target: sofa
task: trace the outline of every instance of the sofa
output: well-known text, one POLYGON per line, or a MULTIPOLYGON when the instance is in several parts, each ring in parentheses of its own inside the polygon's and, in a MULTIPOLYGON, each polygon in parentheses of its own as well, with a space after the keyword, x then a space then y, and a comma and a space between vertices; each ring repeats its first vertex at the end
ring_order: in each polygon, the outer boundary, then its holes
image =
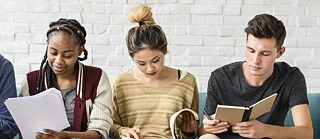
MULTIPOLYGON (((320 93, 308 93, 309 104, 309 108, 311 115, 313 127, 314 133, 314 139, 320 139, 320 93)), ((202 109, 204 108, 207 95, 207 93, 205 92, 200 92, 199 95, 199 115, 200 121, 202 121, 203 115, 203 113, 202 109)), ((294 125, 293 122, 292 118, 291 111, 289 111, 286 118, 284 125, 289 127, 294 125)), ((18 94, 20 91, 20 90, 18 87, 17 90, 18 94)), ((18 134, 14 139, 18 139, 18 135, 19 136, 18 134)))
MULTIPOLYGON (((314 134, 314 139, 320 139, 320 93, 308 93, 309 105, 309 110, 311 115, 313 128, 314 134)), ((199 115, 200 121, 202 121, 203 115, 203 111, 202 109, 204 108, 207 94, 206 92, 202 92, 200 93, 199 94, 199 115)), ((284 125, 290 127, 290 126, 294 126, 292 118, 291 111, 289 111, 286 117, 286 119, 284 125)))

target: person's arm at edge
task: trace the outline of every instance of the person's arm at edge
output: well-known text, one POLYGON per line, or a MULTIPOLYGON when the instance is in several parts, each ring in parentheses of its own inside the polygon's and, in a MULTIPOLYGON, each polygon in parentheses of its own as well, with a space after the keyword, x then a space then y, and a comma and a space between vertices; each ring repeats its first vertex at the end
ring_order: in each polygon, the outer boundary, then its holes
POLYGON ((4 133, 10 137, 14 138, 12 137, 17 134, 18 128, 16 124, 15 124, 13 119, 8 110, 3 102, 7 99, 10 98, 17 97, 16 85, 14 71, 12 64, 8 61, 4 61, 1 66, 4 66, 1 68, 4 68, 2 74, 1 72, 1 77, 3 81, 0 81, 4 84, 1 84, 2 86, 0 94, 1 103, 0 106, 1 113, 4 114, 0 116, 1 126, 1 133, 4 133))
POLYGON ((61 131, 64 132, 66 134, 68 139, 73 138, 89 139, 101 139, 102 136, 101 135, 98 131, 90 130, 92 131, 79 132, 65 131, 61 131))
POLYGON ((309 111, 308 106, 307 104, 299 104, 301 105, 297 105, 291 108, 293 121, 294 121, 294 127, 285 127, 270 125, 268 125, 269 130, 267 131, 270 131, 268 137, 273 138, 294 138, 301 139, 299 138, 313 139, 313 129, 309 111))
MULTIPOLYGON (((109 131, 113 123, 111 116, 113 112, 112 109, 112 96, 110 83, 107 75, 103 70, 102 73, 97 90, 97 94, 93 104, 93 107, 92 111, 90 115, 90 119, 88 127, 88 131, 84 132, 88 134, 89 135, 94 135, 94 133, 100 133, 99 138, 103 137, 103 138, 107 139, 109 135, 109 131), (96 131, 97 132, 92 132, 92 131, 96 131)), ((86 136, 84 136, 80 138, 84 138, 86 136)), ((93 137, 91 138, 95 137, 97 136, 91 136, 93 137)))

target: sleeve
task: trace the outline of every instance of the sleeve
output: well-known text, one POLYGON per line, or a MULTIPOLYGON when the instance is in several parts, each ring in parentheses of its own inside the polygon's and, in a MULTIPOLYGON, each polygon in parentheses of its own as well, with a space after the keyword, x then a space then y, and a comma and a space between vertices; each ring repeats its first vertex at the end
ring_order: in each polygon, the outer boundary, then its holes
POLYGON ((29 93, 28 81, 27 83, 27 77, 26 77, 22 80, 21 87, 21 91, 20 89, 19 97, 27 96, 31 95, 29 93))
POLYGON ((0 133, 3 134, 9 138, 13 138, 16 134, 18 130, 17 126, 14 121, 11 115, 6 107, 4 103, 5 100, 9 98, 16 97, 17 95, 15 78, 13 66, 12 66, 11 62, 7 61, 4 62, 0 64, 2 72, 0 72, 0 87, 1 85, 0 92, 0 133))
POLYGON ((112 116, 113 121, 113 125, 110 130, 110 138, 115 139, 120 139, 120 131, 123 127, 124 129, 120 116, 119 109, 117 99, 117 95, 116 95, 118 90, 117 90, 116 86, 117 84, 117 80, 116 80, 113 86, 113 94, 112 98, 113 106, 113 110, 114 112, 112 116))
POLYGON ((214 72, 212 72, 208 82, 207 92, 207 96, 206 100, 205 109, 209 115, 211 115, 215 113, 215 111, 217 104, 217 95, 216 97, 217 92, 215 90, 216 80, 214 74, 214 72))
POLYGON ((289 84, 289 88, 288 86, 289 91, 287 92, 291 93, 289 95, 289 104, 290 108, 291 108, 297 105, 302 104, 308 104, 307 91, 305 78, 301 71, 298 69, 294 71, 287 81, 287 84, 289 84))
POLYGON ((90 115, 90 121, 88 126, 88 130, 94 130, 99 132, 103 137, 103 138, 107 139, 109 134, 109 131, 113 123, 111 116, 113 112, 112 109, 111 90, 110 83, 107 75, 103 70, 102 73, 100 81, 98 85, 96 97, 93 104, 92 109, 92 111, 90 115))

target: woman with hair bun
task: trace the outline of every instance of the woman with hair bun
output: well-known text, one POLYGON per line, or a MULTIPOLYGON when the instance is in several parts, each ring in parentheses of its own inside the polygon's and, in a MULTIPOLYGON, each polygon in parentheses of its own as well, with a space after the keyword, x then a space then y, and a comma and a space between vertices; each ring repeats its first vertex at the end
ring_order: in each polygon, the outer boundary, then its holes
POLYGON ((53 87, 61 91, 65 106, 68 120, 71 126, 61 132, 48 129, 44 129, 44 133, 39 132, 35 137, 41 139, 47 138, 51 139, 68 139, 72 138, 91 139, 95 139, 108 138, 109 133, 112 123, 111 115, 112 113, 111 87, 106 73, 99 68, 85 65, 80 62, 87 59, 88 54, 85 48, 86 38, 86 30, 79 22, 73 19, 60 19, 49 24, 50 29, 46 32, 47 38, 47 48, 39 70, 33 71, 26 74, 26 78, 22 83, 20 96, 25 96, 34 95, 53 87), (82 53, 84 53, 84 57, 80 57, 82 53))
MULTIPOLYGON (((120 74, 115 81, 113 87, 113 102, 114 114, 112 116, 114 123, 110 131, 110 137, 114 139, 124 138, 147 139, 172 138, 169 125, 170 116, 181 109, 188 108, 198 112, 198 91, 196 81, 194 76, 188 72, 170 67, 164 65, 165 57, 167 53, 167 42, 165 34, 160 26, 156 24, 152 17, 151 8, 145 5, 138 5, 131 10, 129 22, 140 24, 130 29, 127 34, 126 41, 128 51, 136 67, 120 74)), ((177 123, 178 130, 176 130, 177 138, 194 138, 197 130, 197 122, 191 113, 185 112, 178 118, 177 123)))

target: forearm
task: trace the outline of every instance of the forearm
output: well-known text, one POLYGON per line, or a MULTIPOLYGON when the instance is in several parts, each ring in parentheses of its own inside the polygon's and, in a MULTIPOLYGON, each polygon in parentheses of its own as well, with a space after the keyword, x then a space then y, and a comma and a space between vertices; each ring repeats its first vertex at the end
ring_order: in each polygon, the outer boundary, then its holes
POLYGON ((269 126, 267 131, 269 131, 267 137, 271 138, 288 139, 286 138, 299 139, 303 138, 306 139, 313 139, 313 131, 312 127, 307 126, 303 126, 287 127, 278 126, 272 125, 267 125, 269 126))
POLYGON ((65 131, 61 131, 65 133, 66 133, 68 139, 73 138, 89 139, 101 139, 101 136, 99 132, 91 130, 92 131, 80 132, 65 131))
POLYGON ((110 138, 115 139, 120 139, 120 133, 121 129, 125 128, 124 127, 119 125, 120 124, 113 124, 113 125, 110 130, 110 138))

